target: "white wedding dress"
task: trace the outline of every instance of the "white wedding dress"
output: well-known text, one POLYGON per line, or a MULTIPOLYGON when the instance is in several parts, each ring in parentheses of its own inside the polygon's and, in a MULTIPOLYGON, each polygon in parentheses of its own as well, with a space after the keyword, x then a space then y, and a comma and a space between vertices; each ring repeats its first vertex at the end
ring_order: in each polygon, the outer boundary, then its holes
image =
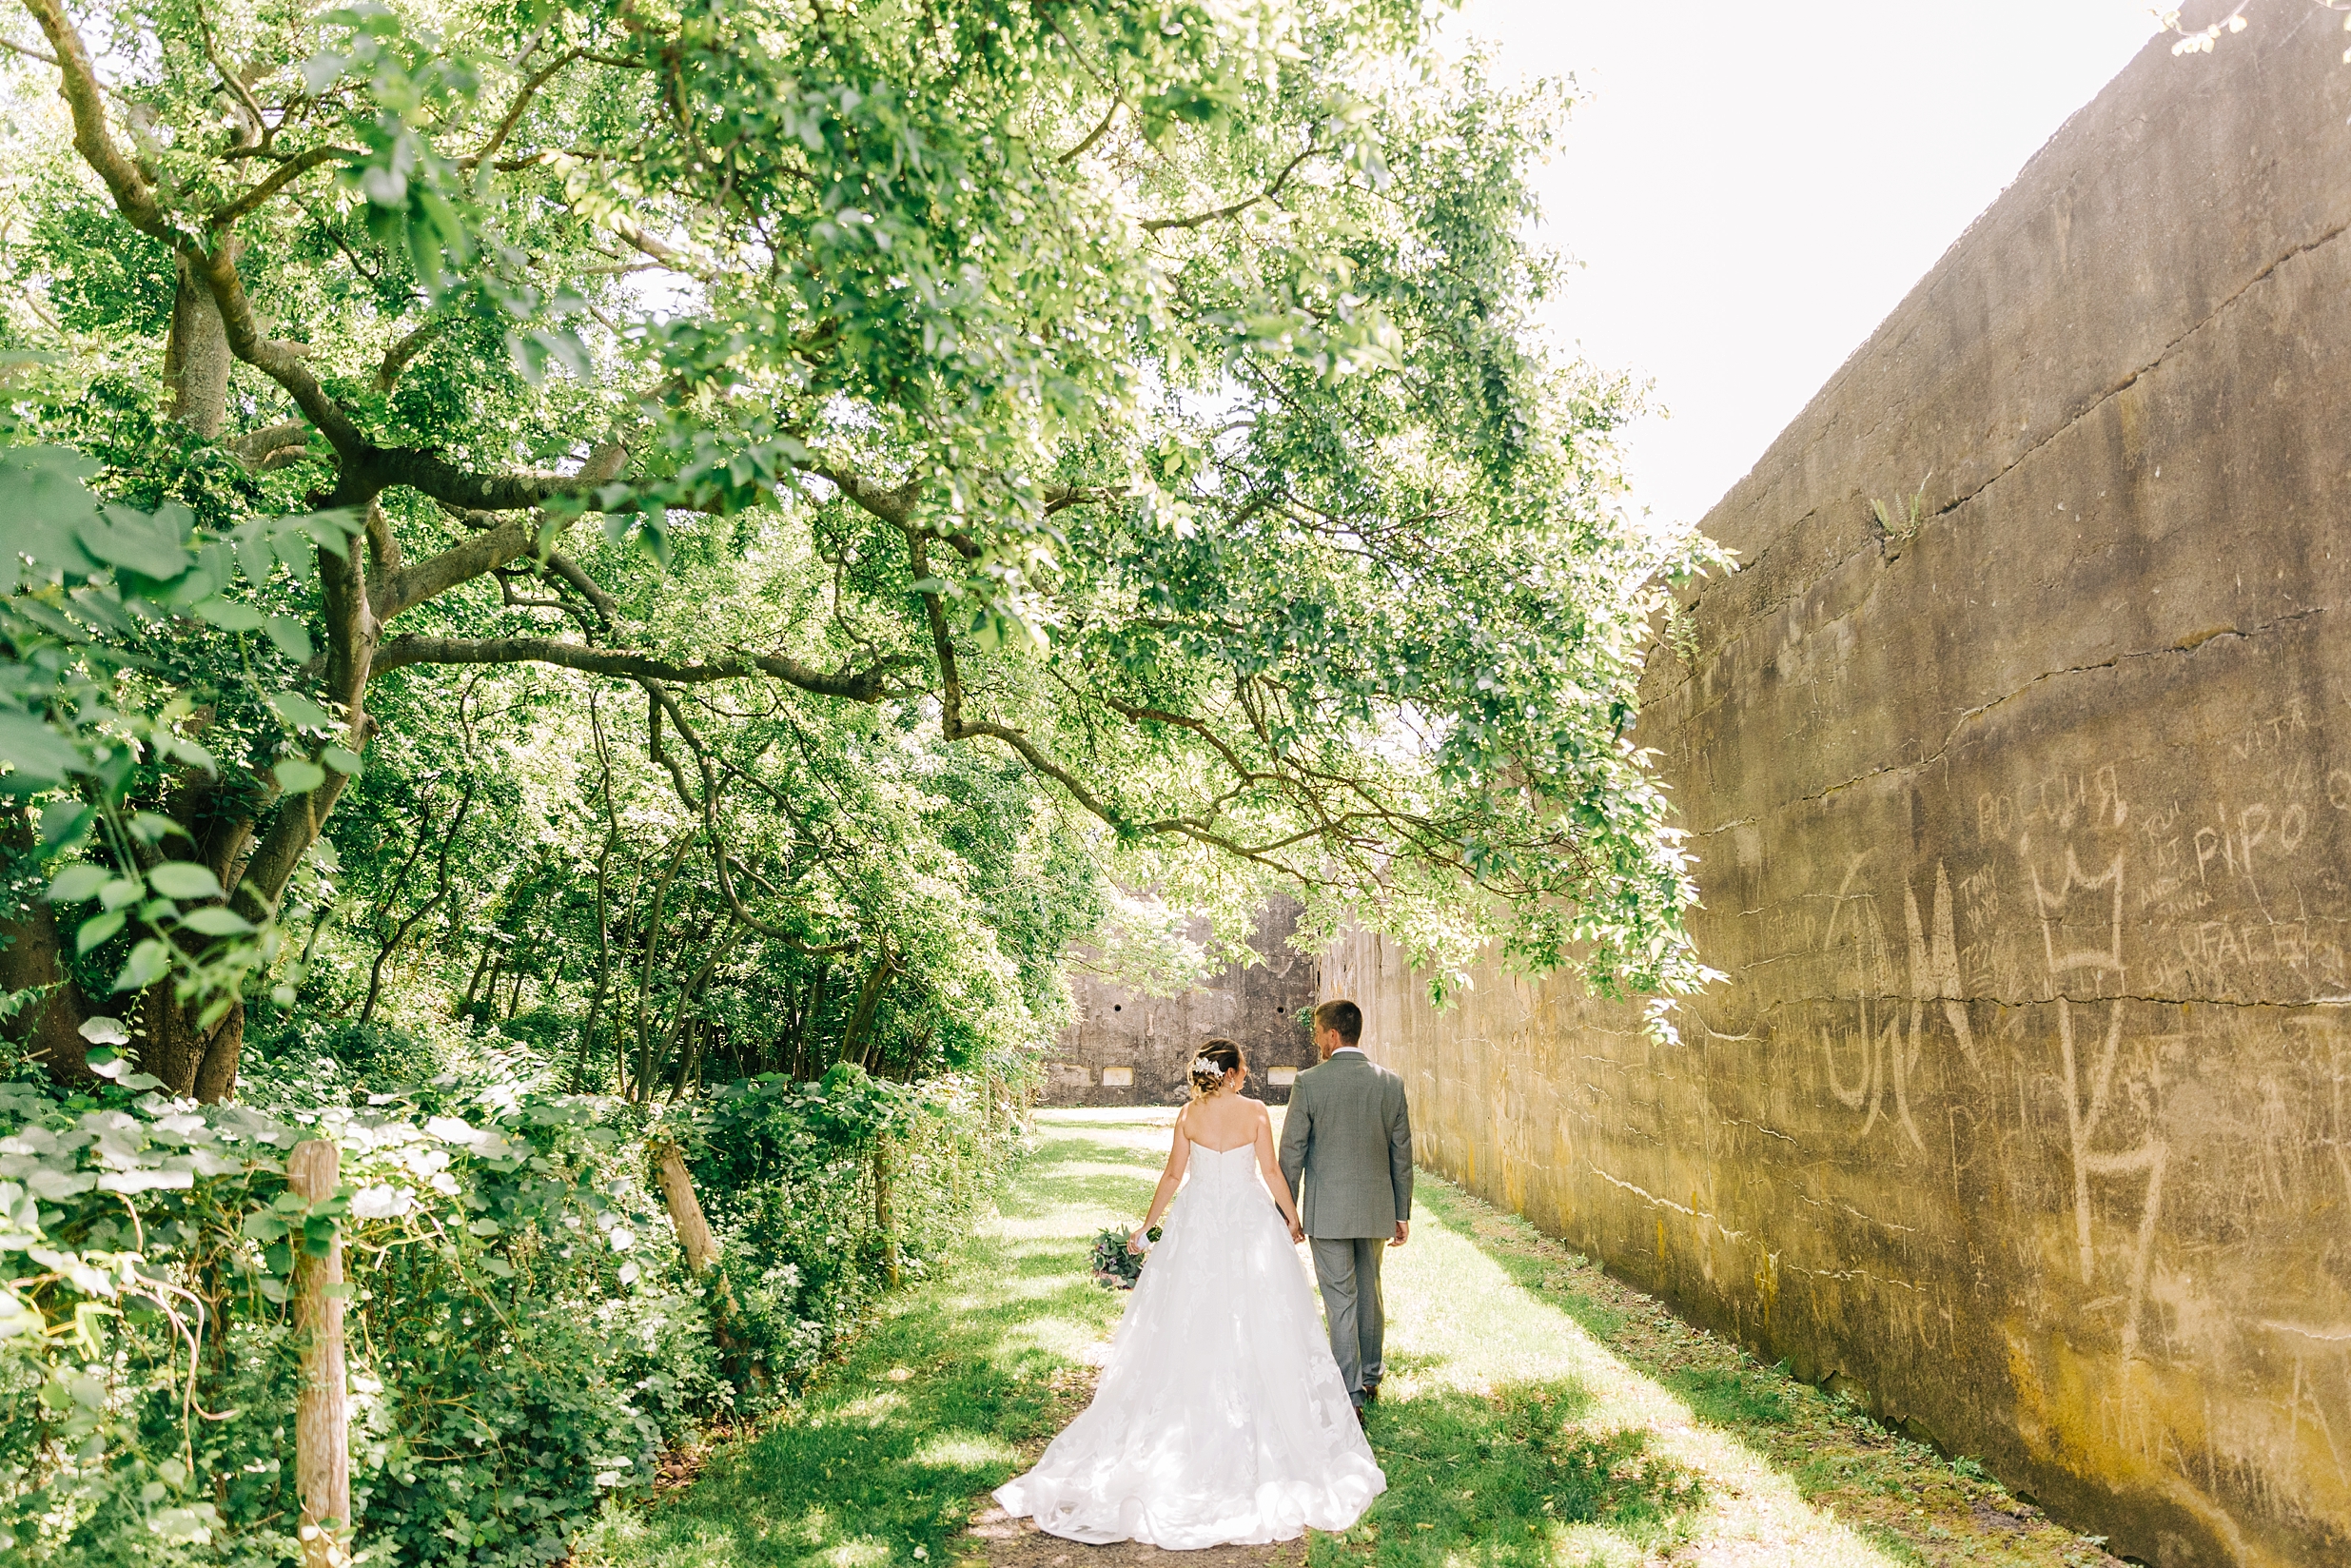
POLYGON ((993 1493, 1008 1514, 1031 1517, 1047 1533, 1091 1545, 1131 1540, 1177 1550, 1294 1539, 1307 1527, 1335 1532, 1352 1526, 1386 1484, 1348 1400, 1289 1233, 1258 1174, 1254 1144, 1218 1152, 1194 1143, 1187 1172, 1114 1337, 1095 1399, 1054 1441, 1034 1469, 993 1493))

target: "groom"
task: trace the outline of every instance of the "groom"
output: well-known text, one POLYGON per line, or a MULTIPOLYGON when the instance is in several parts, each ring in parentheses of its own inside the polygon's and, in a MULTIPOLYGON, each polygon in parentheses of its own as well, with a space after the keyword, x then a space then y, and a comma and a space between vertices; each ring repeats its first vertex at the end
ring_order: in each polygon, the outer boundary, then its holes
POLYGON ((1402 1246, 1408 1235, 1413 1182, 1412 1132, 1401 1077, 1373 1063, 1360 1049, 1362 1012, 1352 1001, 1333 1000, 1317 1007, 1312 1018, 1321 1065, 1298 1074, 1287 1105, 1279 1161, 1308 1233, 1334 1357, 1358 1415, 1377 1399, 1383 1369, 1384 1321, 1380 1281, 1382 1247, 1402 1246))

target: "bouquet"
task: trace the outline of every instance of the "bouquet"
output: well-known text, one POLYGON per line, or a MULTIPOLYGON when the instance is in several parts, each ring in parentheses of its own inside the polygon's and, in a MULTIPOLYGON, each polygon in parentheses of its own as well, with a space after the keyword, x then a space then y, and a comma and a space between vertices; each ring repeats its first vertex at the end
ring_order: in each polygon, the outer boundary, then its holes
MULTIPOLYGON (((1132 1289, 1139 1279, 1145 1259, 1128 1249, 1129 1231, 1114 1226, 1102 1231, 1093 1244, 1091 1261, 1093 1278, 1107 1288, 1132 1289)), ((1154 1225, 1146 1233, 1146 1241, 1155 1244, 1162 1238, 1162 1228, 1154 1225)))

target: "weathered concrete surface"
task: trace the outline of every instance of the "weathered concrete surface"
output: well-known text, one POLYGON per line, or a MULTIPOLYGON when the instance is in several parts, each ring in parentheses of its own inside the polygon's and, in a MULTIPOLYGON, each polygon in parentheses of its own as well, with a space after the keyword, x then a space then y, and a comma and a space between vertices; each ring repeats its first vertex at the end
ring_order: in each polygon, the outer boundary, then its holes
POLYGON ((1381 941, 1358 937, 1326 961, 1323 990, 1365 1003, 1373 1052, 1409 1076, 1426 1162, 1587 1247, 1628 1277, 1990 1468, 2069 1521, 2160 1567, 2351 1564, 2351 82, 2341 22, 2301 0, 2255 0, 2249 29, 2201 58, 2152 47, 2054 138, 1706 520, 1745 564, 1695 599, 1699 657, 1652 668, 1640 737, 1661 751, 1701 858, 1703 951, 1730 979, 1681 1011, 1682 1046, 1646 1041, 1629 1012, 1493 974, 1442 1016, 1381 941), (1890 539, 1868 503, 1909 495, 1930 470, 1920 528, 1890 539))
POLYGON ((1291 1074, 1316 1060, 1309 1030, 1298 1015, 1310 1012, 1318 997, 1320 964, 1288 946, 1302 911, 1296 901, 1280 896, 1270 902, 1249 942, 1258 958, 1250 964, 1226 969, 1174 998, 1153 998, 1125 990, 1079 970, 1070 975, 1076 1013, 1048 1067, 1043 1103, 1053 1106, 1163 1104, 1187 1099, 1188 1067, 1201 1042, 1219 1035, 1242 1044, 1252 1070, 1247 1093, 1273 1104, 1286 1104, 1288 1079, 1275 1080, 1277 1070, 1291 1074), (1105 1080, 1123 1070, 1132 1075, 1127 1085, 1105 1080))

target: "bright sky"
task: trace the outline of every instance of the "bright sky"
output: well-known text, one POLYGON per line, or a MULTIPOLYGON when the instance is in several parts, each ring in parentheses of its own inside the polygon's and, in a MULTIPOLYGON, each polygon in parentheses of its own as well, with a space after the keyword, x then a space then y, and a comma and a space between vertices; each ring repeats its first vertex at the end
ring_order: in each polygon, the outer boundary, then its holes
POLYGON ((1555 324, 1595 363, 1655 382, 1652 400, 1672 413, 1640 421, 1627 439, 1636 500, 1670 519, 1697 520, 2067 117, 2089 101, 2153 33, 2148 0, 1812 0, 1766 8, 1736 0, 1468 0, 1465 26, 1499 45, 1502 70, 1575 77, 1581 99, 1543 184, 1549 243, 1584 264, 1558 303, 1555 324))

